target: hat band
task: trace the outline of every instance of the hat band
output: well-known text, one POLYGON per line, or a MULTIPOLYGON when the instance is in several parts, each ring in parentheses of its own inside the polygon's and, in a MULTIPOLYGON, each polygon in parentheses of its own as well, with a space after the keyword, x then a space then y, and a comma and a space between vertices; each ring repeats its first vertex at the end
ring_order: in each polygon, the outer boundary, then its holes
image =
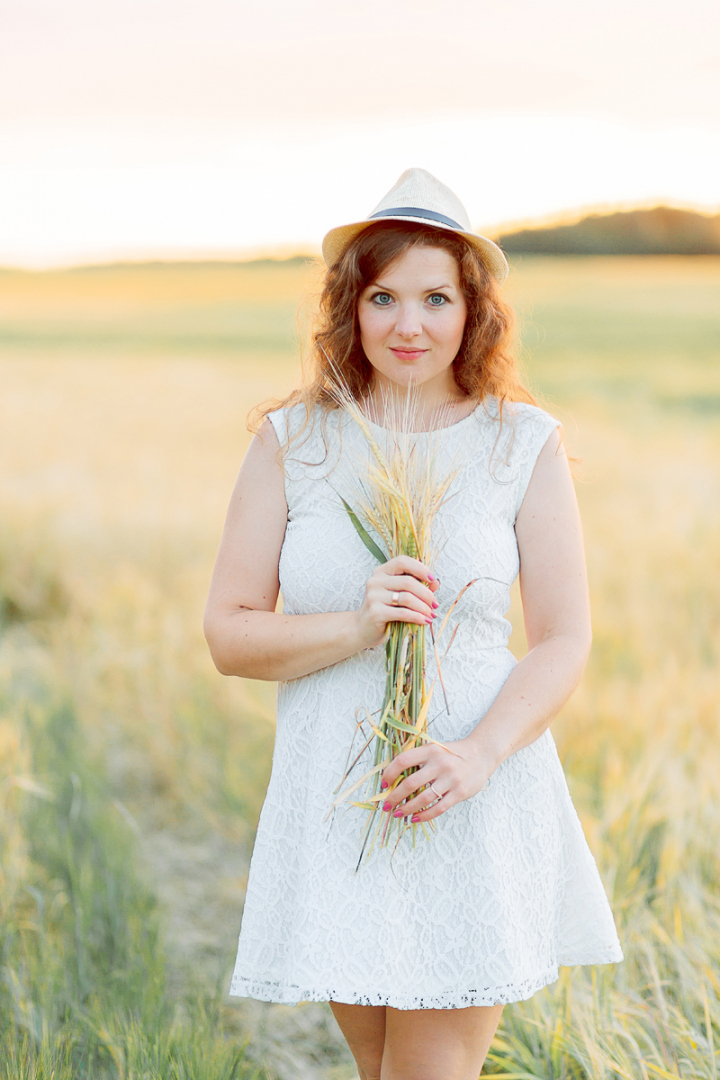
POLYGON ((398 207, 379 211, 370 215, 371 219, 402 216, 420 218, 440 222, 453 228, 462 231, 462 226, 452 219, 440 213, 422 208, 412 207, 398 207))

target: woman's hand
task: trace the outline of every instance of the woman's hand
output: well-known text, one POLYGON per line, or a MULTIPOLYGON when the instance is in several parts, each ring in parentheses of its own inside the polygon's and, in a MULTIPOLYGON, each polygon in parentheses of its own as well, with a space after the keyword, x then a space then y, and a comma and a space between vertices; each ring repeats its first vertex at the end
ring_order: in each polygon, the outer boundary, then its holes
POLYGON ((439 816, 456 804, 477 794, 487 783, 496 766, 487 752, 475 741, 465 739, 443 744, 430 744, 405 751, 397 756, 383 771, 382 787, 388 791, 383 810, 397 817, 410 817, 413 823, 429 821, 439 816), (403 771, 414 767, 419 768, 393 787, 403 771))
POLYGON ((399 556, 377 567, 367 581, 363 601, 356 613, 360 648, 368 648, 381 644, 387 632, 387 623, 397 621, 426 625, 433 621, 437 604, 433 596, 439 585, 437 580, 423 563, 408 556, 399 556))

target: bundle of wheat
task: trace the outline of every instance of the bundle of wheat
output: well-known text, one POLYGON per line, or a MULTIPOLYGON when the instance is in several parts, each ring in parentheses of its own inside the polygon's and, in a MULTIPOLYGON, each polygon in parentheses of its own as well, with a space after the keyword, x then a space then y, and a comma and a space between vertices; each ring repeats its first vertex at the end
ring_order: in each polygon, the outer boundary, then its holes
MULTIPOLYGON (((434 433, 448 425, 447 409, 439 408, 433 415, 430 436, 418 441, 419 401, 411 387, 402 397, 388 394, 383 397, 384 447, 379 442, 362 407, 339 380, 332 392, 337 403, 361 429, 371 450, 366 479, 355 478, 351 504, 341 497, 343 505, 365 546, 381 564, 399 555, 408 555, 431 567, 436 554, 433 544, 433 523, 460 468, 455 462, 441 474, 434 433), (384 548, 374 540, 368 528, 378 536, 384 548)), ((414 825, 405 818, 382 813, 381 806, 388 794, 381 789, 382 769, 399 754, 423 743, 436 742, 428 733, 428 717, 436 681, 426 684, 426 627, 413 623, 389 622, 386 639, 386 684, 382 706, 376 719, 364 708, 359 708, 357 729, 363 745, 353 754, 356 745, 351 746, 345 772, 336 790, 331 812, 344 803, 369 811, 362 835, 358 867, 377 845, 397 844, 408 831, 414 844, 418 827, 430 838, 426 824, 414 825), (368 748, 373 747, 373 767, 362 776, 344 787, 368 748)), ((429 626, 441 688, 442 676, 438 644, 464 588, 446 614, 437 632, 429 626)), ((416 768, 402 772, 392 787, 395 787, 416 768)))

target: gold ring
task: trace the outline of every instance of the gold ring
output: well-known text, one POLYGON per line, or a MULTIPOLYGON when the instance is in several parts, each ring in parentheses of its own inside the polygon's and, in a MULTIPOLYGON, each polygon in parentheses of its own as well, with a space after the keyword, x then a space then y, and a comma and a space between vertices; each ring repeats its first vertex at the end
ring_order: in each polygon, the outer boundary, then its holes
POLYGON ((444 796, 437 792, 437 791, 432 783, 431 782, 428 786, 430 787, 437 797, 438 801, 443 798, 443 797, 444 796))
POLYGON ((393 592, 392 595, 391 602, 392 606, 399 606, 399 596, 400 596, 399 592, 393 592))

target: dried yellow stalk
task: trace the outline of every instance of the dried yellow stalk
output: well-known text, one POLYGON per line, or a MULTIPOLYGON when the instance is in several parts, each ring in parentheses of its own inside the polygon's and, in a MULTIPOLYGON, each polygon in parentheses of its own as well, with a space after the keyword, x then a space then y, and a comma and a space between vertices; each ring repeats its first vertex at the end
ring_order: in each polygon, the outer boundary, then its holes
MULTIPOLYGON (((385 446, 381 445, 363 410, 339 379, 334 392, 336 402, 359 427, 371 449, 366 480, 357 478, 351 504, 341 500, 361 539, 380 562, 406 554, 432 567, 433 559, 433 522, 459 470, 456 466, 439 475, 436 433, 446 425, 446 410, 436 412, 432 431, 426 439, 417 440, 418 400, 412 388, 402 397, 384 396, 385 446), (384 552, 367 530, 375 532, 385 546, 384 552)), ((426 626, 394 621, 389 626, 386 642, 386 688, 377 724, 361 707, 358 731, 371 730, 362 748, 348 766, 334 794, 338 795, 330 811, 344 803, 364 809, 369 813, 362 833, 357 869, 376 846, 396 845, 409 830, 414 844, 418 825, 382 812, 380 805, 387 793, 380 790, 382 769, 401 752, 434 740, 428 735, 428 717, 434 685, 426 686, 426 626), (343 788, 367 748, 373 745, 373 767, 349 787, 343 788), (366 790, 355 800, 347 800, 366 784, 366 790)), ((396 786, 414 769, 403 772, 392 787, 396 786)), ((433 639, 439 674, 442 683, 435 637, 433 639)), ((424 835, 429 838, 428 829, 422 824, 424 835)))

